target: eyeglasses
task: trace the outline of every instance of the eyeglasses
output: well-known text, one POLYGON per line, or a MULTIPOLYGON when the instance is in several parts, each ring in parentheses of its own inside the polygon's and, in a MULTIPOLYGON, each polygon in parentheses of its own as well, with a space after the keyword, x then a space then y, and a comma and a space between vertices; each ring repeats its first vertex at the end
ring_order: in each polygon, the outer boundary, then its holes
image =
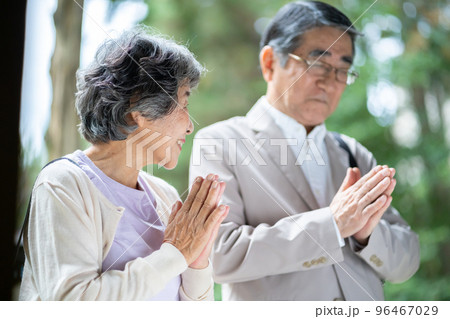
POLYGON ((313 75, 318 76, 327 76, 330 72, 334 70, 336 75, 336 80, 341 83, 345 83, 349 85, 355 82, 359 75, 357 72, 342 68, 336 68, 327 63, 318 60, 316 61, 309 61, 291 53, 287 54, 295 60, 300 62, 304 62, 308 67, 307 72, 313 75))

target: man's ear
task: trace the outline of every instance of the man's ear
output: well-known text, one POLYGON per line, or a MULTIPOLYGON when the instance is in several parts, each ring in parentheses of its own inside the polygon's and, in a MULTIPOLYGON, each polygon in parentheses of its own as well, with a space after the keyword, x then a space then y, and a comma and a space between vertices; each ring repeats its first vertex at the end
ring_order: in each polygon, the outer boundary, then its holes
POLYGON ((260 66, 262 71, 262 74, 266 82, 270 82, 272 80, 273 72, 273 66, 275 62, 274 59, 274 51, 272 47, 267 45, 262 48, 259 57, 260 66))

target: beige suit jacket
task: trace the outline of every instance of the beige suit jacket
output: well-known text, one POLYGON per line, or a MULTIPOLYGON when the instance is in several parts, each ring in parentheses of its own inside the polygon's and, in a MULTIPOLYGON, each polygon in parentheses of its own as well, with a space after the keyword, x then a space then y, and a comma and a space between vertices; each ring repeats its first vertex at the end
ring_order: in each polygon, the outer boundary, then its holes
MULTIPOLYGON (((260 103, 256 104, 245 117, 236 117, 210 126, 199 131, 195 137, 190 170, 190 179, 212 172, 218 174, 227 184, 222 203, 230 205, 230 213, 221 226, 212 255, 215 281, 223 284, 223 300, 331 300, 342 297, 346 300, 383 300, 383 281, 400 282, 405 281, 415 273, 419 265, 419 246, 418 237, 392 206, 388 209, 371 236, 367 246, 358 252, 353 239, 346 238, 344 247, 340 248, 330 207, 319 207, 311 189, 289 146, 281 145, 284 138, 281 131, 260 103)), ((334 189, 337 191, 344 178, 350 157, 328 132, 325 140, 334 189)), ((377 164, 372 154, 354 139, 343 136, 357 162, 363 175, 377 164)))

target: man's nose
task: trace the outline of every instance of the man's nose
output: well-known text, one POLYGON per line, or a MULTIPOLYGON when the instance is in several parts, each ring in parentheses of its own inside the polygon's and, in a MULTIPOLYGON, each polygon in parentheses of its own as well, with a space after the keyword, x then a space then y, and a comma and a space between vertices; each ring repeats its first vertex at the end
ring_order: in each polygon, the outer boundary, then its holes
POLYGON ((319 87, 325 89, 329 89, 329 88, 337 83, 335 71, 335 69, 332 69, 330 70, 318 78, 317 83, 319 87))

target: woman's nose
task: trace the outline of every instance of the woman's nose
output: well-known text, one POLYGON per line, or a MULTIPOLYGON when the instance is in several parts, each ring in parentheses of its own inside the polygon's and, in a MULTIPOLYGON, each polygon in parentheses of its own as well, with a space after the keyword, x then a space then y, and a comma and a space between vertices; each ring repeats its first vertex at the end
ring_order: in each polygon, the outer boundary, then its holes
POLYGON ((189 125, 186 131, 187 136, 188 135, 192 134, 193 130, 194 132, 194 127, 191 119, 189 116, 189 125))

